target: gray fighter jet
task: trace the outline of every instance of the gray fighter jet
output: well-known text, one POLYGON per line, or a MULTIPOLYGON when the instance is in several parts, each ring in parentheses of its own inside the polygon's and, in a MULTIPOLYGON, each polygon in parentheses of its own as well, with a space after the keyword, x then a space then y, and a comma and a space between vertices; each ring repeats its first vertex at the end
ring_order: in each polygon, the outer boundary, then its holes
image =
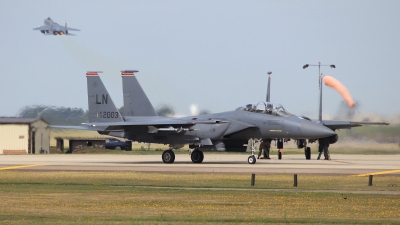
POLYGON ((66 21, 65 26, 62 26, 54 22, 53 21, 50 17, 49 17, 44 20, 44 25, 36 28, 33 28, 33 30, 40 30, 40 32, 46 35, 71 35, 76 36, 73 34, 69 33, 69 31, 80 31, 79 29, 71 28, 67 26, 67 22, 66 21))
MULTIPOLYGON (((86 72, 87 79, 89 114, 89 122, 81 126, 51 126, 55 128, 62 128, 92 130, 104 134, 121 137, 140 142, 169 144, 171 148, 163 152, 162 159, 164 163, 174 163, 175 157, 173 150, 186 144, 192 149, 191 160, 195 163, 201 163, 204 158, 203 151, 211 150, 224 151, 229 150, 244 151, 249 139, 258 139, 262 138, 275 139, 291 138, 298 139, 315 139, 333 136, 335 132, 324 126, 293 115, 281 105, 262 101, 254 104, 247 104, 232 111, 203 115, 178 118, 161 117, 157 115, 151 103, 134 75, 137 71, 122 71, 125 117, 121 116, 99 76, 99 72, 86 72)), ((256 162, 253 147, 252 155, 248 157, 248 163, 252 164, 256 162)))
MULTIPOLYGON (((293 115, 281 105, 262 101, 254 104, 246 104, 232 111, 203 115, 178 118, 172 118, 158 116, 135 76, 136 71, 122 71, 125 116, 121 117, 97 72, 86 72, 87 79, 89 111, 89 123, 76 127, 52 126, 58 128, 66 128, 94 130, 102 134, 107 134, 126 138, 130 140, 140 142, 169 144, 171 148, 163 152, 162 159, 164 163, 173 163, 175 159, 174 149, 188 143, 192 150, 191 155, 192 162, 201 163, 204 158, 203 151, 212 150, 222 151, 229 150, 238 150, 245 151, 249 138, 258 139, 263 138, 276 139, 280 138, 315 139, 333 136, 335 132, 324 126, 293 115)), ((248 157, 248 163, 254 164, 256 159, 252 150, 252 155, 248 157)))
MULTIPOLYGON (((354 121, 330 120, 322 120, 322 77, 320 77, 319 108, 319 119, 311 119, 307 117, 303 116, 299 117, 311 121, 317 124, 320 124, 334 131, 338 129, 350 129, 353 127, 358 127, 364 125, 390 125, 386 122, 376 122, 354 121)), ((330 160, 329 148, 330 144, 335 144, 338 140, 339 136, 335 133, 334 135, 317 139, 313 138, 307 140, 305 139, 296 139, 297 148, 304 148, 305 156, 307 160, 311 159, 311 148, 307 147, 307 143, 313 143, 318 141, 318 148, 319 154, 317 159, 320 159, 322 153, 324 153, 324 157, 326 160, 330 160)), ((268 80, 266 100, 270 102, 270 88, 271 76, 272 72, 268 72, 268 80)))

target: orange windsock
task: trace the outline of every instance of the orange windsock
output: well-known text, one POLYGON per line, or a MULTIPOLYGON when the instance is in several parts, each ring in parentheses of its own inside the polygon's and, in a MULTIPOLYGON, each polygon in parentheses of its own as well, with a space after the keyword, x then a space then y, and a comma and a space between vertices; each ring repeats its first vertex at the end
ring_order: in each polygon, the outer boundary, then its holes
POLYGON ((349 106, 351 108, 355 107, 355 105, 350 94, 345 86, 340 83, 339 81, 334 78, 330 76, 324 76, 323 80, 324 80, 325 85, 330 87, 334 89, 340 93, 346 102, 349 106))

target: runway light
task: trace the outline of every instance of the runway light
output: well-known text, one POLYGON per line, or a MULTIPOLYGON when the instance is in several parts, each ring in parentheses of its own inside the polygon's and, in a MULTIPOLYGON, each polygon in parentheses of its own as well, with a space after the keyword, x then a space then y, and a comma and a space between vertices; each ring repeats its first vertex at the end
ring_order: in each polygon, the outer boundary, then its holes
POLYGON ((330 65, 331 68, 336 68, 335 65, 331 64, 333 65, 330 65))
POLYGON ((306 69, 309 65, 310 64, 305 64, 303 67, 303 69, 306 69))

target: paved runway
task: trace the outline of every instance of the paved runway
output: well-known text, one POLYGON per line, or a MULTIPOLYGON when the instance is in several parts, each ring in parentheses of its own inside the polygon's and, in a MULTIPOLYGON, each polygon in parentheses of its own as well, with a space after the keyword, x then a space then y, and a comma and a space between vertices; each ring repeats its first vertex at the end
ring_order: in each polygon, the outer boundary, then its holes
POLYGON ((227 154, 207 154, 206 151, 204 162, 200 164, 195 164, 191 162, 189 154, 176 154, 175 164, 164 164, 161 159, 161 155, 90 155, 70 154, 34 155, 0 155, 0 170, 59 171, 126 171, 149 172, 169 172, 174 173, 178 172, 199 173, 254 173, 261 174, 276 173, 319 174, 341 174, 366 175, 371 173, 380 174, 391 174, 400 175, 400 155, 334 155, 332 160, 328 161, 324 160, 305 160, 304 155, 284 155, 282 160, 278 160, 276 157, 270 160, 257 160, 256 164, 251 165, 247 163, 247 155, 227 154))

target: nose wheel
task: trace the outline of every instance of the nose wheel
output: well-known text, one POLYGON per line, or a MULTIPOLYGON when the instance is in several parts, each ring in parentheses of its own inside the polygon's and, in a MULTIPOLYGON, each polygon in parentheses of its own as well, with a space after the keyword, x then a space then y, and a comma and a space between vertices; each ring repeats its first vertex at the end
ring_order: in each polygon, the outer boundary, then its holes
POLYGON ((252 155, 248 157, 248 163, 251 164, 255 164, 256 162, 256 157, 253 155, 252 155))
POLYGON ((251 145, 251 156, 248 157, 248 163, 250 164, 254 164, 256 163, 256 159, 255 154, 257 144, 261 142, 262 139, 257 139, 251 138, 248 143, 249 144, 251 145))

